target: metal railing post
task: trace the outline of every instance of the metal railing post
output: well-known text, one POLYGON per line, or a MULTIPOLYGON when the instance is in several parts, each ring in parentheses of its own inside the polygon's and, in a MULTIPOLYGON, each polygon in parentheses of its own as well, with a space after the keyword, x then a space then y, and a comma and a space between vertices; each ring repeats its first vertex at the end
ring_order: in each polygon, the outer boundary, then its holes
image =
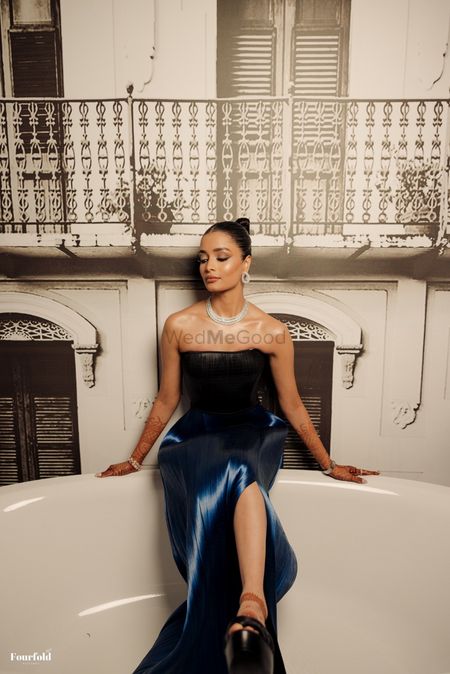
POLYGON ((294 179, 294 136, 293 132, 294 124, 293 116, 294 112, 294 85, 292 81, 288 87, 284 118, 284 131, 283 136, 284 140, 283 155, 285 159, 283 165, 284 203, 285 233, 285 241, 286 251, 289 255, 293 242, 294 222, 295 205, 294 204, 295 192, 293 183, 294 179))
POLYGON ((136 228, 135 215, 136 187, 136 162, 135 143, 134 122, 133 107, 134 103, 132 95, 134 87, 134 84, 129 84, 127 88, 128 125, 129 131, 129 151, 130 173, 129 207, 130 215, 131 243, 132 252, 136 253, 140 245, 136 228))
POLYGON ((435 245, 439 251, 439 255, 443 255, 445 249, 449 244, 450 235, 449 226, 450 192, 450 101, 447 101, 446 128, 446 134, 444 154, 445 163, 443 168, 442 187, 440 210, 440 216, 439 229, 435 245))

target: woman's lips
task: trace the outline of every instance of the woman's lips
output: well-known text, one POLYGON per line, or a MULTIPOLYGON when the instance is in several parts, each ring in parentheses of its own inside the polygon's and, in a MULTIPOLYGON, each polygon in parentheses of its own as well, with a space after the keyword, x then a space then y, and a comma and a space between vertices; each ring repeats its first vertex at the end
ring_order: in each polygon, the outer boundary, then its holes
POLYGON ((219 280, 219 277, 207 277, 206 280, 207 283, 217 281, 215 280, 219 280))

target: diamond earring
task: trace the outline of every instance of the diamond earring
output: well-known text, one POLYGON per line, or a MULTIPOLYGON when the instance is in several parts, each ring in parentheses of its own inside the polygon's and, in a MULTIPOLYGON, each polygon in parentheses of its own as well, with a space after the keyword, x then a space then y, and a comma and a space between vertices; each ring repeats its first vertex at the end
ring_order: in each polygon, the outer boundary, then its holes
POLYGON ((250 274, 246 271, 242 273, 241 277, 242 283, 246 284, 249 283, 250 279, 250 274))

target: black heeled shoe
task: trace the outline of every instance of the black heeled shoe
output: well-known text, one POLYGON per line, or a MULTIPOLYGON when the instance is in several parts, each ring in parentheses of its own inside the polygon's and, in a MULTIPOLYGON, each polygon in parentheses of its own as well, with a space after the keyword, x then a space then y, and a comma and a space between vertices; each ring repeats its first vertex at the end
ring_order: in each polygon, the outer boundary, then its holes
POLYGON ((227 628, 224 647, 229 674, 273 674, 274 646, 272 638, 266 627, 259 620, 246 616, 236 616, 229 624, 227 628), (228 634, 230 627, 236 623, 240 623, 244 628, 228 634), (245 629, 246 626, 255 628, 259 633, 245 629))

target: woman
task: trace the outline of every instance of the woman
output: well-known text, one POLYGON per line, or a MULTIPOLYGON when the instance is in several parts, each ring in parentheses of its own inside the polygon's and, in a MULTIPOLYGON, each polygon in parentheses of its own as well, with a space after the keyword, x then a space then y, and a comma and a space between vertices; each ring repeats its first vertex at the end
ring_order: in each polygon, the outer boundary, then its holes
POLYGON ((168 618, 155 643, 133 674, 240 674, 244 672, 264 674, 285 674, 285 670, 276 635, 276 604, 292 585, 297 574, 297 561, 268 495, 282 461, 283 444, 289 428, 285 422, 256 401, 258 381, 268 358, 282 411, 328 476, 341 480, 363 483, 362 475, 378 473, 332 462, 316 432, 298 393, 293 366, 293 343, 285 325, 244 299, 243 288, 248 281, 252 256, 248 219, 214 224, 202 236, 198 260, 201 277, 210 294, 207 301, 202 300, 168 317, 162 330, 161 349, 163 370, 160 387, 139 442, 127 461, 113 465, 97 476, 123 475, 140 469, 142 462, 175 410, 180 398, 181 373, 192 407, 167 431, 160 445, 158 456, 165 497, 166 517, 175 563, 187 584, 187 600, 168 618))

